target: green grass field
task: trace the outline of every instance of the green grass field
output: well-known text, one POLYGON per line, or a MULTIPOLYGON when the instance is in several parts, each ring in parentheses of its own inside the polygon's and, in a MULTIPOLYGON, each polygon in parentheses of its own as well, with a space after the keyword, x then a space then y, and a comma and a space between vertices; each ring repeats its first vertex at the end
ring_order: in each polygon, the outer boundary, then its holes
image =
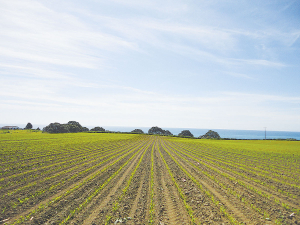
POLYGON ((92 133, 51 134, 26 130, 18 131, 0 131, 0 223, 7 224, 109 224, 118 223, 137 224, 206 224, 293 224, 300 223, 300 141, 238 140, 207 140, 132 134, 92 133))

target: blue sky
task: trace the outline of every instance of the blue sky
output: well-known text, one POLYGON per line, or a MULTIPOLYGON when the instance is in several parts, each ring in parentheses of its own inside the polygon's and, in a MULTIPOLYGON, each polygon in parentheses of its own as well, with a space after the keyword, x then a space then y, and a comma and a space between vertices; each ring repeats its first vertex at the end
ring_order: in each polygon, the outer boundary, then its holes
POLYGON ((106 1, 88 0, 84 1, 0 0, 0 90, 1 124, 48 124, 52 122, 66 123, 70 120, 75 120, 86 126, 127 126, 147 127, 151 126, 191 128, 260 130, 266 127, 270 130, 300 131, 300 37, 300 2, 293 0, 239 1, 225 0, 197 1, 115 0, 106 1))

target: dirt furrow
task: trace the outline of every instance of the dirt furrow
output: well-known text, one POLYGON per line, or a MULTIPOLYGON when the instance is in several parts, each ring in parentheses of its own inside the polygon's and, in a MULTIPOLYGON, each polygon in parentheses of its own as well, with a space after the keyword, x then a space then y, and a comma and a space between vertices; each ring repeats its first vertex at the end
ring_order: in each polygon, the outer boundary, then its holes
MULTIPOLYGON (((281 202, 289 205, 293 207, 294 208, 300 208, 300 203, 295 200, 286 196, 287 195, 280 194, 279 192, 267 187, 252 181, 249 181, 249 179, 247 179, 230 171, 220 168, 209 162, 204 162, 207 163, 211 167, 222 172, 223 173, 242 181, 247 185, 255 187, 258 190, 266 193, 267 194, 273 196, 270 198, 276 197, 281 202)), ((203 159, 201 158, 200 160, 202 161, 203 159)), ((196 156, 197 158, 197 155, 193 155, 196 156)), ((192 153, 187 153, 190 154, 192 153)))
POLYGON ((232 218, 232 212, 227 208, 227 215, 220 212, 221 205, 218 204, 218 200, 216 197, 212 198, 211 192, 207 194, 207 189, 202 186, 199 181, 195 182, 195 177, 173 157, 168 153, 166 147, 164 150, 164 144, 162 143, 163 154, 171 169, 174 173, 178 182, 181 187, 184 194, 187 202, 189 204, 193 211, 194 218, 196 223, 207 223, 216 224, 225 223, 229 223, 229 217, 233 222, 235 218, 232 218))
POLYGON ((171 224, 169 225, 176 224, 189 224, 189 219, 187 214, 185 213, 186 211, 183 206, 180 202, 180 199, 174 187, 175 186, 170 183, 170 181, 166 181, 164 177, 162 177, 162 188, 164 191, 164 195, 166 210, 168 221, 169 222, 165 224, 171 224))
POLYGON ((124 181, 126 181, 126 180, 132 171, 134 166, 136 165, 143 152, 142 149, 135 158, 129 163, 127 168, 124 168, 125 172, 114 178, 111 182, 114 185, 108 186, 105 189, 109 189, 109 192, 104 194, 106 195, 104 196, 101 194, 97 197, 93 199, 93 201, 89 203, 89 206, 85 208, 84 212, 79 214, 85 214, 85 211, 89 213, 88 217, 81 221, 76 217, 75 220, 81 224, 85 225, 96 224, 103 224, 103 223, 99 217, 104 217, 107 212, 111 206, 107 204, 115 199, 123 185, 124 181), (94 208, 91 206, 97 206, 97 208, 92 209, 94 208), (108 209, 105 207, 108 205, 108 209))
POLYGON ((280 201, 281 202, 289 205, 293 207, 294 208, 299 209, 300 207, 300 203, 295 200, 284 195, 270 188, 264 186, 255 182, 252 182, 245 178, 222 168, 216 167, 215 165, 208 163, 209 165, 210 166, 215 169, 220 171, 225 174, 235 178, 241 181, 246 184, 246 185, 251 186, 262 192, 267 193, 265 194, 271 195, 271 199, 274 199, 274 197, 280 201))
MULTIPOLYGON (((191 204, 191 199, 186 195, 189 188, 194 187, 191 180, 187 179, 188 182, 186 184, 183 180, 185 176, 183 172, 167 154, 161 146, 159 146, 160 157, 164 164, 165 173, 166 179, 166 185, 171 197, 172 202, 176 205, 176 209, 178 213, 176 213, 176 217, 182 219, 184 224, 196 224, 200 222, 198 217, 195 213, 191 204)), ((195 195, 199 194, 199 191, 194 193, 195 195)))
MULTIPOLYGON (((264 223, 270 223, 271 218, 273 222, 278 220, 283 221, 283 218, 287 224, 293 223, 293 221, 296 221, 296 215, 293 217, 288 217, 293 211, 288 210, 285 208, 283 208, 281 204, 276 204, 273 198, 273 196, 269 199, 261 196, 247 189, 243 186, 236 182, 234 183, 224 178, 219 176, 216 172, 204 167, 203 167, 198 163, 192 159, 186 156, 182 155, 185 159, 186 157, 190 163, 194 164, 194 166, 201 168, 205 171, 215 175, 218 179, 231 187, 240 197, 228 195, 230 192, 225 192, 228 198, 232 205, 234 205, 243 211, 244 213, 252 222, 260 220, 261 222, 265 221, 264 223), (242 198, 246 198, 246 202, 251 203, 246 205, 242 204, 242 198), (269 221, 265 220, 269 217, 269 221), (287 221, 286 218, 290 218, 287 221)), ((275 192, 270 189, 266 189, 266 186, 264 189, 260 189, 257 184, 249 183, 240 177, 239 182, 241 181, 249 187, 254 187, 259 191, 264 192, 270 194, 269 192, 275 192)), ((205 177, 201 179, 211 184, 210 186, 222 194, 225 190, 211 180, 211 183, 209 179, 201 174, 199 177, 205 177)), ((292 206, 291 202, 283 200, 282 202, 285 202, 292 206)), ((226 173, 234 178, 235 176, 229 173, 226 173)), ((219 170, 216 166, 215 169, 219 170)), ((281 198, 276 197, 277 199, 281 198)), ((186 164, 188 163, 184 162, 186 164)))
MULTIPOLYGON (((152 146, 151 145, 145 156, 145 160, 142 164, 141 175, 139 176, 144 178, 143 179, 139 188, 140 189, 142 189, 137 193, 139 194, 135 194, 136 197, 133 204, 131 205, 132 209, 129 215, 132 215, 133 212, 133 216, 129 216, 133 219, 128 222, 128 224, 137 225, 149 224, 148 223, 149 216, 150 196, 150 179, 151 173, 150 175, 151 167, 151 150, 152 146)), ((139 179, 138 179, 134 182, 138 182, 139 179)), ((132 196, 134 195, 130 194, 128 195, 132 196)))
MULTIPOLYGON (((131 218, 135 218, 136 212, 138 209, 138 203, 141 197, 142 189, 145 178, 146 173, 144 173, 139 177, 141 178, 139 184, 138 188, 137 193, 134 200, 129 213, 129 217, 131 218)), ((130 221, 129 220, 128 224, 135 224, 130 221)))
MULTIPOLYGON (((74 175, 79 173, 99 163, 100 163, 110 156, 101 156, 100 152, 99 156, 89 160, 90 161, 78 161, 78 163, 61 169, 52 173, 46 175, 48 176, 43 175, 44 179, 39 177, 34 180, 26 179, 26 182, 23 182, 17 186, 10 188, 15 191, 15 193, 9 194, 1 197, 5 199, 5 202, 11 202, 16 201, 20 198, 24 198, 24 196, 29 195, 29 196, 40 190, 45 190, 49 189, 53 185, 61 183, 63 181, 65 181, 74 175), (18 186, 20 187, 20 191, 16 191, 18 186), (26 188, 27 183, 32 184, 26 188), (63 173, 68 170, 71 171, 67 173, 63 173), (45 178, 50 178, 51 179, 45 179, 45 178), (53 178, 50 177, 53 176, 53 178)), ((68 186, 67 182, 63 185, 59 185, 59 189, 63 189, 65 185, 68 186)), ((5 190, 8 194, 10 189, 5 190)), ((4 191, 2 189, 0 193, 4 191)), ((2 199, 0 199, 1 204, 2 199)), ((96 170, 97 168, 93 169, 96 170)))
POLYGON ((168 173, 159 154, 157 149, 155 149, 156 171, 155 177, 158 185, 156 189, 156 193, 158 193, 157 199, 158 198, 157 202, 161 202, 158 209, 156 208, 159 213, 159 222, 162 222, 164 224, 189 224, 189 218, 184 207, 183 206, 180 200, 180 198, 169 176, 166 176, 168 173))
MULTIPOLYGON (((55 199, 56 199, 63 194, 63 198, 64 198, 70 194, 70 190, 77 187, 79 184, 88 180, 105 168, 106 166, 115 161, 116 161, 124 156, 122 155, 121 155, 116 158, 113 158, 105 163, 96 171, 83 178, 69 186, 68 188, 61 190, 57 191, 59 192, 55 194, 50 197, 43 200, 39 202, 33 207, 28 208, 27 210, 22 212, 18 213, 16 217, 12 217, 10 220, 10 221, 14 221, 20 218, 30 214, 33 212, 35 212, 34 214, 38 211, 45 209, 50 203, 51 207, 49 208, 55 208, 55 205, 59 203, 51 203, 55 201, 55 199)), ((84 187, 80 187, 80 191, 81 190, 85 187, 83 186, 84 187)))
POLYGON ((171 151, 169 151, 178 162, 191 174, 208 190, 218 199, 219 199, 221 203, 225 205, 228 209, 230 209, 237 218, 239 218, 239 220, 244 222, 248 224, 252 221, 241 211, 226 198, 224 197, 225 193, 219 192, 218 188, 216 187, 217 185, 214 186, 210 185, 199 176, 199 173, 185 161, 181 158, 179 157, 171 151))

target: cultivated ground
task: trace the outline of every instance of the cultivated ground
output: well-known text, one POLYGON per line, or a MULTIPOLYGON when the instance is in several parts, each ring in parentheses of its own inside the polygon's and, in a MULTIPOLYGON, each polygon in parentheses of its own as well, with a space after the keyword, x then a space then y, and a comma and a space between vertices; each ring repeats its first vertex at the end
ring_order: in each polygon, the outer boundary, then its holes
POLYGON ((72 134, 48 134, 24 131, 16 131, 9 133, 0 133, 0 224, 116 224, 120 223, 133 224, 244 224, 300 224, 299 212, 300 208, 300 142, 276 141, 237 141, 201 140, 145 135, 90 133, 72 134))

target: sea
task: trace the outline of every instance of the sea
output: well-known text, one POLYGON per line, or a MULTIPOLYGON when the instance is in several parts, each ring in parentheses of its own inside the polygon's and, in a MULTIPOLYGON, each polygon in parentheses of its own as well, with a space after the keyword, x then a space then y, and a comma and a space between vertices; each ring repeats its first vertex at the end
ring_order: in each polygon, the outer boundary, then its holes
MULTIPOLYGON (((209 130, 217 131, 221 138, 238 139, 287 139, 291 138, 293 139, 300 140, 300 132, 280 131, 257 130, 241 130, 219 129, 207 129, 185 128, 168 128, 160 127, 165 130, 169 130, 172 134, 177 135, 183 130, 188 130, 195 136, 193 137, 198 137, 203 135, 209 130)), ((123 127, 109 126, 107 127, 103 127, 104 129, 112 131, 129 132, 135 129, 140 129, 147 133, 150 128, 151 127, 123 127)))
MULTIPOLYGON (((183 130, 188 130, 195 136, 193 137, 198 137, 205 134, 209 130, 217 131, 221 138, 236 139, 256 139, 260 140, 265 139, 293 139, 300 140, 300 132, 282 131, 270 131, 262 129, 263 130, 242 130, 220 129, 207 129, 185 128, 174 128, 160 127, 165 130, 168 130, 175 135, 177 135, 183 130)), ((142 129, 146 134, 151 127, 134 127, 112 126, 101 126, 107 130, 117 132, 130 132, 135 129, 142 129)), ((0 127, 10 125, 20 126, 18 127, 23 128, 27 125, 25 124, 0 124, 0 127)), ((47 125, 35 124, 32 125, 35 130, 38 126, 41 129, 47 125)), ((90 129, 95 126, 86 126, 90 129)))

